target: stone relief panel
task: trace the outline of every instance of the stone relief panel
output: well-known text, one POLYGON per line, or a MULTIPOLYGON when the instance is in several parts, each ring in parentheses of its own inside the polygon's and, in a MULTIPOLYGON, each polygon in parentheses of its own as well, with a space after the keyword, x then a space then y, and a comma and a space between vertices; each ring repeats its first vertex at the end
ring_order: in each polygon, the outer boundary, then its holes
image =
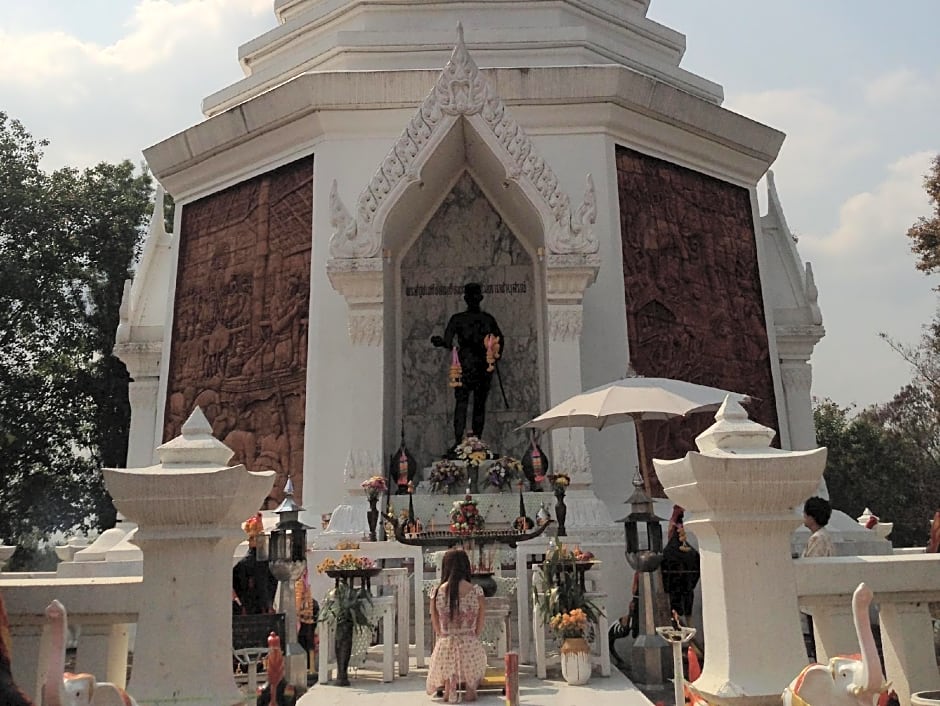
MULTIPOLYGON (((626 307, 631 362, 637 373, 645 376, 676 378, 748 394, 754 399, 746 407, 753 420, 778 430, 770 357, 750 200, 748 190, 619 146, 616 151, 626 307)), ((713 414, 699 414, 687 419, 641 424, 649 460, 646 470, 656 494, 664 496, 650 459, 676 459, 695 448, 694 438, 714 421, 713 414)))
POLYGON ((271 494, 280 501, 288 477, 292 479, 296 498, 302 498, 303 443, 312 225, 312 199, 313 157, 307 157, 184 206, 180 234, 178 271, 163 438, 168 440, 178 435, 181 426, 196 405, 202 408, 216 436, 235 451, 232 463, 243 463, 251 471, 273 470, 276 474, 271 494))
MULTIPOLYGON (((448 385, 449 351, 431 346, 431 335, 442 335, 450 315, 467 309, 463 299, 463 284, 475 280, 483 285, 482 309, 495 317, 507 341, 498 366, 510 407, 506 409, 495 373, 488 398, 484 439, 495 452, 521 457, 526 448, 526 434, 512 430, 539 413, 539 380, 536 294, 532 259, 468 174, 462 176, 401 262, 401 323, 402 409, 406 443, 422 468, 439 458, 453 443, 454 392, 448 385)), ((398 429, 399 420, 390 420, 398 429)))

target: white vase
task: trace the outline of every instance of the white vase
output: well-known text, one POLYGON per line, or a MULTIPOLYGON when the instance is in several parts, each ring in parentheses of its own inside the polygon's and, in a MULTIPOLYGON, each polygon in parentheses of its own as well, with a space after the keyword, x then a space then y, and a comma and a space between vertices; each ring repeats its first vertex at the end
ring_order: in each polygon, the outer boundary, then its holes
POLYGON ((568 684, 575 685, 584 685, 589 681, 591 674, 590 648, 585 638, 565 638, 561 647, 560 655, 562 675, 568 684))

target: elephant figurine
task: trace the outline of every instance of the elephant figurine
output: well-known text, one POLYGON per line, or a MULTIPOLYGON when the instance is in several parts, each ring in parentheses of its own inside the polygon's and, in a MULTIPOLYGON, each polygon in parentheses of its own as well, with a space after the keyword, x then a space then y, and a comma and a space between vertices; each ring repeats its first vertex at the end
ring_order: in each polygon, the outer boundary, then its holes
POLYGON ((853 618, 860 649, 860 655, 832 657, 828 665, 812 664, 803 669, 784 691, 782 696, 783 706, 873 706, 876 696, 886 690, 888 686, 884 680, 871 627, 869 609, 873 599, 873 591, 864 583, 860 583, 853 594, 852 601, 853 618))
POLYGON ((98 682, 92 674, 75 674, 64 672, 66 651, 67 615, 65 608, 58 600, 53 600, 46 609, 45 613, 47 622, 50 628, 50 653, 48 657, 46 677, 43 686, 42 706, 138 706, 136 701, 121 688, 109 682, 98 682))

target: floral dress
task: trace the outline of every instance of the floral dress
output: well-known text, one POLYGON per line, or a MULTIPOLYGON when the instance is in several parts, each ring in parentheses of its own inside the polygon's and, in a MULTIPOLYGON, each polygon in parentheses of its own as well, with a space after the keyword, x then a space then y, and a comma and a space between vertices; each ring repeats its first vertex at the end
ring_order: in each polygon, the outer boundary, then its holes
POLYGON ((426 686, 427 693, 432 694, 449 680, 474 688, 485 676, 487 660, 481 640, 475 635, 475 631, 482 589, 474 584, 460 599, 457 612, 451 618, 446 591, 438 589, 434 598, 439 618, 441 633, 438 637, 431 657, 426 686))

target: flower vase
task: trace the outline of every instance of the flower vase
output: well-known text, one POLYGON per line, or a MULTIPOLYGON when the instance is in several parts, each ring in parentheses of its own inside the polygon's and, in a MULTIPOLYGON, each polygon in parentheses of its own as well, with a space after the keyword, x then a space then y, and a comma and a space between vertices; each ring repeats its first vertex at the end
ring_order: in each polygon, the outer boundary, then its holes
POLYGON ((589 681, 591 674, 590 648, 584 637, 565 638, 560 649, 560 657, 562 674, 567 683, 571 685, 584 685, 589 681))
POLYGON ((348 677, 348 668, 351 657, 353 642, 353 631, 354 627, 351 620, 340 621, 336 624, 334 645, 337 667, 337 679, 336 684, 339 686, 349 686, 350 684, 348 677))
POLYGON ((479 465, 473 464, 469 464, 467 469, 468 475, 469 492, 472 494, 479 494, 479 475, 480 469, 479 465))
POLYGON ((564 490, 555 490, 556 502, 556 515, 557 525, 556 536, 566 536, 566 530, 565 525, 567 509, 565 502, 565 494, 564 490))
POLYGON ((378 496, 371 496, 368 498, 369 504, 369 509, 367 513, 367 517, 369 529, 369 539, 372 543, 377 541, 376 530, 379 513, 377 508, 378 496))

